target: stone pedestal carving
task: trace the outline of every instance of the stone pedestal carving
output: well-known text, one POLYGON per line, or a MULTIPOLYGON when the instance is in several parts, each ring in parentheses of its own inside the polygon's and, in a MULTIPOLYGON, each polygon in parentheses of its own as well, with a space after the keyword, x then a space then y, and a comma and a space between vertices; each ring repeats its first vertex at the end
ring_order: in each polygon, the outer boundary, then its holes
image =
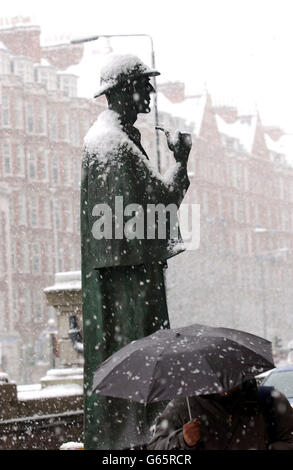
POLYGON ((73 344, 69 336, 69 318, 74 315, 80 327, 82 326, 81 280, 80 271, 56 273, 55 278, 55 284, 44 289, 48 304, 56 309, 57 315, 57 326, 56 324, 57 336, 58 356, 56 359, 56 364, 57 368, 49 370, 46 376, 41 379, 42 386, 53 385, 64 383, 82 383, 83 375, 83 355, 78 352, 74 349, 73 344))

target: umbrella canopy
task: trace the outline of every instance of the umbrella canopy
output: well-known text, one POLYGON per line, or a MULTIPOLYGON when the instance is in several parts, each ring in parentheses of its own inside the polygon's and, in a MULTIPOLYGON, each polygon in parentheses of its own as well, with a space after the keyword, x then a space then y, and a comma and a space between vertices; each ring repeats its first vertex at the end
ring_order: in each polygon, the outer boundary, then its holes
POLYGON ((270 342, 257 336, 242 331, 225 328, 216 328, 197 324, 176 329, 162 329, 148 336, 132 342, 115 353, 100 365, 94 376, 93 390, 103 395, 123 398, 143 403, 172 399, 181 396, 190 396, 225 392, 260 373, 273 368, 272 347, 270 342))

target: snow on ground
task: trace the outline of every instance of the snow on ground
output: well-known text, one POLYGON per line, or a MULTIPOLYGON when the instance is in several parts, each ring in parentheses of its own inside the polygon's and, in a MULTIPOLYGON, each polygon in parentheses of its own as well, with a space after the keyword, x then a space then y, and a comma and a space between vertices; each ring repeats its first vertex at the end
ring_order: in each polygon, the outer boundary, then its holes
POLYGON ((17 388, 17 392, 18 400, 22 401, 29 400, 47 398, 66 396, 81 395, 83 394, 83 386, 76 384, 64 384, 48 386, 44 388, 41 388, 41 384, 32 384, 28 385, 19 385, 17 388))
POLYGON ((60 450, 83 450, 84 448, 84 447, 83 443, 77 442, 67 442, 63 444, 62 444, 60 448, 60 450))

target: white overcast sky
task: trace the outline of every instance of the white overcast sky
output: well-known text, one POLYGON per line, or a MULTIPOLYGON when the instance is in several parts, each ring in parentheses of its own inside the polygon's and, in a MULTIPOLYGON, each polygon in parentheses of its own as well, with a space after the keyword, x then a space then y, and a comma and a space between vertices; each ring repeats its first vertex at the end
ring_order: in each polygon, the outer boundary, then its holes
MULTIPOLYGON (((274 124, 283 126, 287 132, 293 132, 292 106, 293 102, 293 69, 292 65, 293 31, 293 0, 104 0, 100 1, 84 0, 9 0, 1 3, 1 18, 17 15, 33 16, 34 22, 42 27, 42 42, 57 42, 61 35, 86 36, 94 34, 122 34, 145 33, 153 37, 157 68, 161 71, 160 81, 180 80, 185 81, 188 93, 200 92, 205 85, 215 101, 231 101, 244 107, 257 107, 264 124, 274 124)), ((142 59, 150 64, 150 43, 146 38, 132 39, 120 39, 118 48, 141 55, 142 59)))

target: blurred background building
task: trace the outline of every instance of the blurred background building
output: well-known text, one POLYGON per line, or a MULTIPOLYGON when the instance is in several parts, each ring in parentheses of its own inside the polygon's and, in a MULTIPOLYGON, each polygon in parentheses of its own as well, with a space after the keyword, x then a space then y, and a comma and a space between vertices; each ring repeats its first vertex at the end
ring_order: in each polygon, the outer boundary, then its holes
MULTIPOLYGON (((19 383, 37 382, 47 370, 49 362, 49 320, 54 319, 54 310, 46 304, 43 288, 53 284, 56 272, 76 271, 80 269, 79 204, 80 168, 83 138, 89 127, 106 105, 104 98, 95 100, 83 97, 79 86, 91 74, 98 83, 98 78, 86 66, 86 46, 67 43, 41 47, 39 27, 31 24, 0 29, 0 207, 1 225, 0 256, 2 269, 0 275, 0 369, 19 383)), ((166 128, 186 130, 193 133, 193 146, 189 163, 191 185, 184 202, 201 205, 201 248, 170 259, 167 274, 168 298, 172 325, 181 325, 196 322, 240 328, 264 336, 273 341, 276 354, 280 355, 293 337, 292 323, 293 290, 292 283, 293 217, 293 153, 293 139, 279 128, 263 126, 257 109, 244 112, 226 103, 214 103, 207 89, 194 96, 186 96, 183 82, 158 83, 159 123, 166 128)), ((154 111, 139 118, 138 126, 142 133, 142 143, 156 166, 156 146, 154 130, 154 111)), ((159 139, 162 174, 170 165, 173 159, 162 134, 159 139)))

